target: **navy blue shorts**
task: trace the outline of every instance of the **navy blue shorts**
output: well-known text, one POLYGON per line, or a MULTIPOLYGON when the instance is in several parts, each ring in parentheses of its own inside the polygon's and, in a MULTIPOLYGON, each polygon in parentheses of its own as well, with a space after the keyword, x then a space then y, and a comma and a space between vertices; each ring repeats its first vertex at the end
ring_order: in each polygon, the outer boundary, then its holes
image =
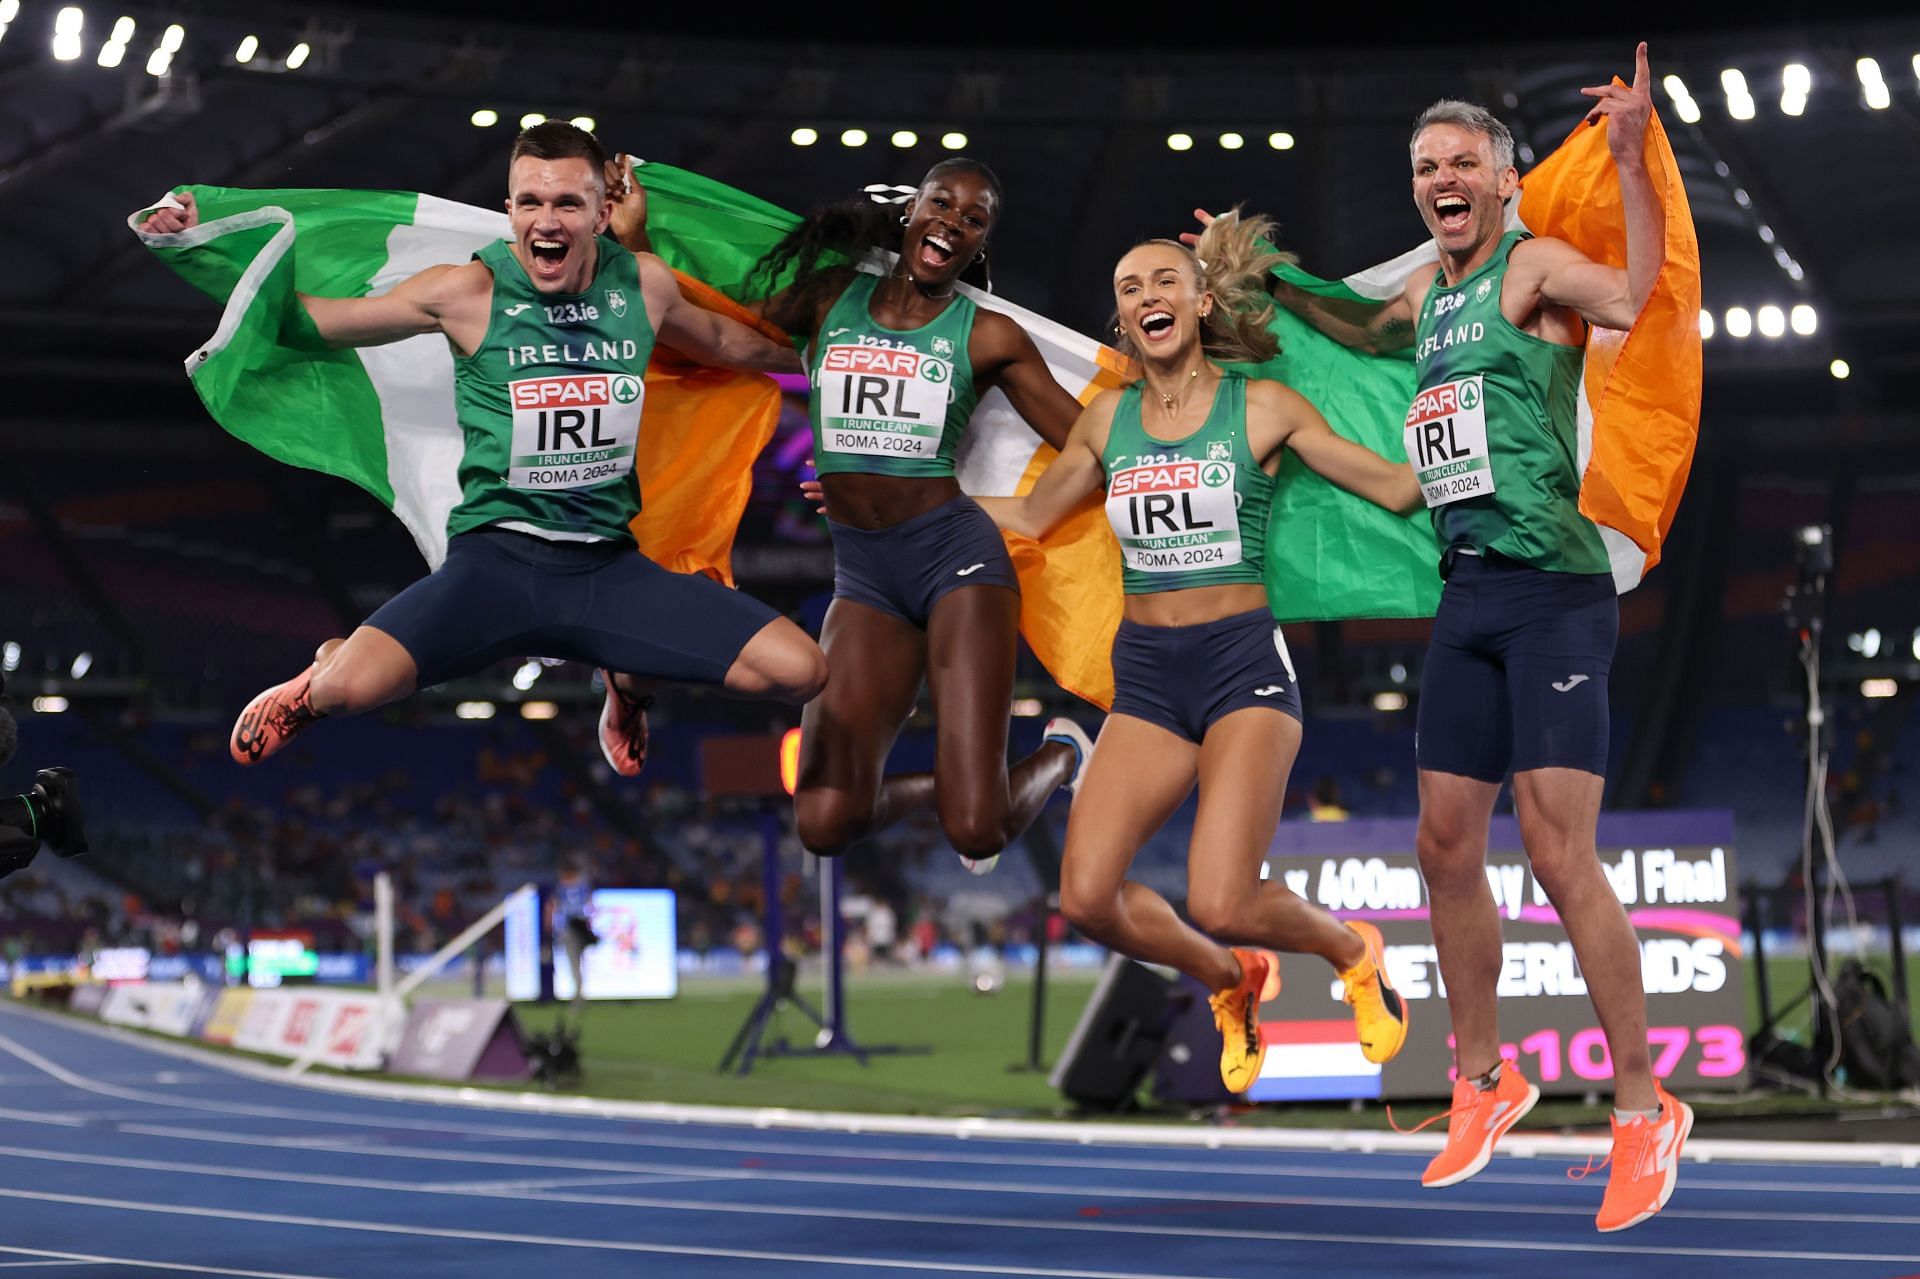
POLYGON ((1111 652, 1116 692, 1111 714, 1125 714, 1157 725, 1198 744, 1212 724, 1229 713, 1247 707, 1267 707, 1303 719, 1298 686, 1279 626, 1264 608, 1184 627, 1156 627, 1121 619, 1111 652))
POLYGON ((1608 676, 1618 634, 1618 599, 1611 575, 1547 572, 1501 556, 1457 555, 1443 590, 1422 677, 1417 720, 1416 755, 1419 768, 1499 783, 1510 773, 1549 767, 1573 768, 1605 777, 1609 743, 1608 676))
POLYGON ((828 522, 835 555, 835 599, 849 599, 924 628, 935 603, 950 591, 967 586, 996 585, 1019 591, 1018 579, 1001 533, 981 506, 962 494, 917 517, 886 529, 864 530, 828 522))
POLYGON ((768 605, 702 576, 669 572, 644 556, 629 542, 552 542, 532 535, 489 527, 454 536, 443 565, 387 602, 364 623, 390 635, 408 651, 418 667, 417 687, 424 688, 477 672, 501 658, 517 656, 551 657, 674 682, 720 684, 747 641, 778 616, 768 605))

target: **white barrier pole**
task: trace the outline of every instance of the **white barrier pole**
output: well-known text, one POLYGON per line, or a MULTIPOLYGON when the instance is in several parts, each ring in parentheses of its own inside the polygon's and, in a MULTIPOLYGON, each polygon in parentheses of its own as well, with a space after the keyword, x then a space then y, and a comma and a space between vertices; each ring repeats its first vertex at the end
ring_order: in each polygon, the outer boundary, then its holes
POLYGON ((505 915, 518 899, 535 891, 533 883, 527 883, 507 896, 484 916, 445 945, 392 990, 393 997, 402 1001, 429 977, 441 970, 445 965, 503 920, 505 915))
POLYGON ((394 903, 392 879, 386 871, 380 871, 374 880, 376 927, 376 990, 383 999, 391 995, 394 984, 393 956, 394 952, 394 903))

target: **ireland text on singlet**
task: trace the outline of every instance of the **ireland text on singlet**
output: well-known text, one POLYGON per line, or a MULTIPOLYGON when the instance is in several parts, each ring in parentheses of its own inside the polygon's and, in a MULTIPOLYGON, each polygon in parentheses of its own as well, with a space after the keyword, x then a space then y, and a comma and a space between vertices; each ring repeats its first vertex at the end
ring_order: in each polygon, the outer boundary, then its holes
POLYGON ((1128 595, 1233 583, 1261 583, 1273 481, 1250 451, 1246 436, 1246 378, 1232 371, 1222 376, 1207 420, 1193 434, 1172 443, 1147 435, 1142 422, 1140 385, 1127 387, 1115 411, 1102 459, 1107 478, 1106 511, 1123 553, 1123 589, 1128 595))
POLYGON ((493 272, 492 316, 486 336, 474 354, 455 359, 457 416, 466 441, 459 473, 463 498, 449 516, 448 535, 495 523, 520 523, 558 533, 631 541, 629 523, 640 509, 640 489, 634 468, 646 366, 656 339, 645 308, 635 257, 610 237, 597 241, 598 265, 588 289, 576 295, 537 292, 505 240, 474 254, 493 272))
POLYGON ((870 316, 870 301, 879 277, 859 272, 831 309, 810 351, 811 414, 818 474, 849 472, 918 477, 953 475, 956 448, 977 403, 968 348, 977 305, 960 294, 931 322, 914 330, 886 329, 870 316))
POLYGON ((1549 342, 1520 330, 1501 313, 1501 291, 1511 252, 1527 233, 1508 232, 1489 262, 1451 288, 1437 272, 1417 320, 1415 356, 1419 391, 1406 419, 1406 447, 1443 546, 1466 545, 1553 572, 1607 573, 1610 561, 1596 526, 1580 513, 1576 400, 1584 359, 1583 348, 1549 342))

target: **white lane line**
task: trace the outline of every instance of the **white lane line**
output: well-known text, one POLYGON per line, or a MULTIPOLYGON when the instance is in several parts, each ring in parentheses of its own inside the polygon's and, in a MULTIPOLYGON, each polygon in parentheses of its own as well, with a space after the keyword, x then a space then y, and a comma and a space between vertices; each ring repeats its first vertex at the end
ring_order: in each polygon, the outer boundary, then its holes
MULTIPOLYGON (((541 1193, 540 1202, 558 1205, 640 1208, 673 1211, 993 1228, 1188 1236, 1198 1227, 1177 1208, 1165 1212, 1166 1225, 1124 1219, 1139 1213, 1160 1216, 1156 1209, 1111 1208, 1089 1218, 1057 1219, 888 1211, 838 1205, 824 1207, 607 1194, 541 1193)), ((530 1182, 427 1182, 196 1164, 115 1156, 85 1155, 0 1146, 0 1156, 185 1175, 378 1191, 480 1197, 516 1197, 539 1186, 530 1182)), ((1413 1200, 1309 1196, 1270 1200, 1176 1192, 1129 1192, 1124 1197, 1204 1203, 1208 1208, 1259 1209, 1365 1208, 1369 1210, 1591 1218, 1591 1202, 1579 1206, 1493 1203, 1438 1197, 1413 1200)), ((1920 1226, 1920 1217, 1708 1210, 1669 1207, 1662 1215, 1677 1219, 1744 1221, 1802 1221, 1823 1224, 1920 1226)), ((1285 1240, 1295 1237, 1286 1231, 1224 1227, 1210 1220, 1203 1226, 1206 1234, 1255 1239, 1285 1240)), ((1115 1197, 1098 1187, 1047 1192, 1082 1198, 1115 1197)), ((1034 1193, 1015 1187, 1005 1193, 1034 1193)))
MULTIPOLYGON (((1315 1203, 1331 1206, 1365 1206, 1414 1211, 1492 1211, 1485 1203, 1435 1195, 1408 1196, 1371 1200, 1285 1194, 1277 1200, 1160 1186, 1092 1185, 1074 1180, 1031 1182, 1004 1180, 937 1179, 810 1170, 789 1171, 755 1168, 723 1168, 656 1162, 639 1162, 365 1144, 337 1144, 322 1148, 331 1154, 428 1162, 503 1165, 571 1171, 665 1175, 692 1181, 727 1180, 1060 1197, 1289 1205, 1315 1203)), ((1920 1224, 1920 1217, 1839 1214, 1771 1209, 1756 1211, 1702 1209, 1700 1215, 1735 1220, 1855 1221, 1920 1224)), ((119 1132, 211 1144, 290 1149, 281 1139, 127 1123, 119 1132)), ((1587 1213, 1591 1208, 1503 1206, 1501 1211, 1587 1213)), ((1523 1183, 1570 1190, 1565 1177, 1523 1183)), ((1694 1179, 1684 1176, 1682 1184, 1693 1189, 1694 1179)), ((1227 1169, 1211 1169, 1216 1181, 1227 1169)), ((315 1148, 302 1144, 290 1148, 307 1151, 315 1148)), ((1393 1180, 1410 1190, 1407 1178, 1393 1180)))
MULTIPOLYGON (((710 1179, 697 1179, 680 1176, 630 1175, 608 1175, 606 1176, 558 1178, 523 1180, 500 1180, 465 1182, 435 1182, 424 1188, 439 1194, 468 1194, 487 1195, 629 1185, 650 1185, 683 1184, 710 1179)), ((554 1202, 568 1202, 563 1196, 554 1202)))
MULTIPOLYGON (((1322 1154, 1430 1154, 1444 1142, 1443 1136, 1408 1136, 1371 1130, 1329 1130, 1256 1127, 1195 1129, 1189 1126, 914 1116, 729 1106, 695 1106, 523 1093, 310 1074, 290 1081, 279 1068, 216 1055, 201 1048, 1 1003, 0 1010, 269 1084, 378 1100, 582 1119, 799 1131, 1108 1146, 1144 1150, 1172 1148, 1322 1154)), ((1920 1143, 1789 1142, 1695 1137, 1682 1157, 1690 1163, 1733 1161, 1786 1164, 1794 1167, 1846 1165, 1912 1169, 1920 1166, 1920 1143)), ((1508 1135, 1506 1155, 1580 1158, 1608 1152, 1608 1141, 1602 1136, 1564 1136, 1543 1132, 1508 1135)), ((275 1108, 218 1105, 221 1111, 293 1117, 275 1108)), ((356 1122, 395 1128, 432 1126, 362 1117, 356 1122)), ((184 1105, 176 1099, 152 1096, 154 1103, 184 1105)))
POLYGON ((149 1259, 120 1257, 38 1249, 16 1246, 0 1246, 0 1253, 49 1258, 45 1261, 2 1263, 0 1269, 21 1266, 59 1266, 81 1264, 107 1264, 145 1267, 152 1270, 238 1277, 242 1279, 331 1279, 326 1276, 259 1271, 162 1262, 149 1259))
MULTIPOLYGON (((0 1197, 157 1214, 411 1236, 595 1250, 906 1270, 1079 1279, 1244 1279, 1244 1275, 1206 1276, 1060 1269, 820 1254, 774 1252, 406 1225, 353 1219, 244 1211, 0 1188, 0 1197)), ((1393 1247, 1636 1256, 1670 1256, 1907 1265, 1920 1260, 1920 1255, 1642 1246, 1616 1244, 1404 1236, 1386 1239, 1375 1233, 1271 1232, 1266 1238, 1295 1243, 1324 1243, 1363 1246, 1372 1251, 1393 1247)))

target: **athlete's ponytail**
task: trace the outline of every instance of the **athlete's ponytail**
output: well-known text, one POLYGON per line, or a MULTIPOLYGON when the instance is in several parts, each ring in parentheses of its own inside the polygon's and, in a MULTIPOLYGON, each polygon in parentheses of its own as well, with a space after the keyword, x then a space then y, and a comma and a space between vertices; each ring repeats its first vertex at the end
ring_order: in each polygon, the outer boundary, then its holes
POLYGON ((1244 216, 1238 204, 1203 230, 1193 251, 1198 264, 1202 288, 1214 295, 1215 305, 1203 323, 1203 346, 1210 358, 1232 362, 1263 363, 1279 354, 1279 341, 1268 326, 1274 316, 1274 303, 1268 289, 1276 265, 1297 263, 1297 258, 1276 248, 1271 239, 1277 225, 1264 215, 1244 216))
POLYGON ((790 334, 809 333, 823 303, 847 284, 853 266, 874 249, 898 248, 901 206, 877 203, 863 196, 815 208, 753 266, 745 288, 749 298, 773 295, 789 269, 793 276, 767 309, 766 318, 790 334))

